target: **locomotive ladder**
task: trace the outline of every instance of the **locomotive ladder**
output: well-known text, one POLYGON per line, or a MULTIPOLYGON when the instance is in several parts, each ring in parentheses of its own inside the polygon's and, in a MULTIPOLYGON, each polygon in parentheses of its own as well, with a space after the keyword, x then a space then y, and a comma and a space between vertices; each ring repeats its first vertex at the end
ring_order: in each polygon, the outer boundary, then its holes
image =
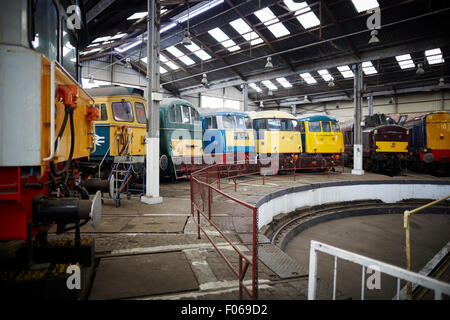
POLYGON ((114 176, 114 183, 113 200, 115 201, 116 207, 120 207, 120 198, 122 193, 127 193, 127 198, 130 198, 129 188, 129 184, 133 176, 133 172, 134 170, 133 165, 140 163, 144 163, 144 156, 115 156, 114 159, 114 165, 112 170, 110 176, 114 176))

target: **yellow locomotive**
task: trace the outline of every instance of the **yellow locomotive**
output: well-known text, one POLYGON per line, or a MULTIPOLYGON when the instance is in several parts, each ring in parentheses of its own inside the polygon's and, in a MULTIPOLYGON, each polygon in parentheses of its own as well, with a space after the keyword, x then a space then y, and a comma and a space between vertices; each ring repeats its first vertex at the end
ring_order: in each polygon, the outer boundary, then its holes
POLYGON ((296 162, 302 152, 301 136, 298 127, 298 123, 295 117, 288 113, 280 111, 262 111, 251 115, 254 130, 256 135, 258 156, 262 163, 266 162, 264 158, 276 159, 277 165, 280 168, 295 167, 296 162))

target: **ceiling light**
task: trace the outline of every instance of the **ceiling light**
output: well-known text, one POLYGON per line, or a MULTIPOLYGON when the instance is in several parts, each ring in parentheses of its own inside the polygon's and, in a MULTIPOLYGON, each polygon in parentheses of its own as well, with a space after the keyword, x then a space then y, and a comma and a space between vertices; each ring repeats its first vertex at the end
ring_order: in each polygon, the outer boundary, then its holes
POLYGON ((335 84, 333 80, 332 80, 328 82, 328 87, 330 87, 330 88, 335 86, 335 84))
POLYGON ((184 39, 182 40, 182 44, 186 45, 190 45, 192 44, 192 40, 191 40, 189 31, 187 30, 186 30, 184 39))
POLYGON ((305 103, 310 103, 311 101, 308 96, 305 95, 304 100, 305 103))
POLYGON ((93 74, 89 74, 91 75, 88 77, 90 77, 89 82, 90 84, 94 84, 95 83, 94 80, 93 74))
POLYGON ((203 85, 207 85, 208 83, 207 74, 205 73, 204 72, 202 80, 201 81, 201 82, 203 85))
POLYGON ((262 108, 264 107, 263 101, 260 101, 260 103, 259 107, 262 108))
POLYGON ((425 71, 423 68, 423 64, 422 63, 418 63, 417 66, 416 74, 421 75, 426 72, 425 71))
POLYGON ((126 58, 126 63, 125 67, 130 69, 131 67, 132 69, 131 62, 130 64, 131 59, 130 58, 126 58))
POLYGON ((269 90, 268 93, 269 96, 272 96, 273 95, 273 91, 269 90))
POLYGON ((371 37, 369 41, 369 44, 379 43, 380 41, 378 37, 377 38, 378 32, 378 30, 372 30, 371 33, 371 37))
POLYGON ((439 87, 444 87, 445 85, 445 80, 442 76, 439 81, 439 87))
POLYGON ((272 59, 271 57, 267 57, 267 62, 265 66, 265 68, 273 68, 273 65, 271 61, 272 59))

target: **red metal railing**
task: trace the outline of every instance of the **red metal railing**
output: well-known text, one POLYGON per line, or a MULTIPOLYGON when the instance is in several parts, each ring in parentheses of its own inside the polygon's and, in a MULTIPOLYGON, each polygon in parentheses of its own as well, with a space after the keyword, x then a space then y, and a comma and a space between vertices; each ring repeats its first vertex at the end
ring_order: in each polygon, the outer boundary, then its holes
POLYGON ((196 172, 192 174, 190 178, 191 194, 191 210, 192 216, 197 225, 198 233, 197 235, 200 240, 201 231, 211 243, 225 262, 239 282, 239 297, 241 300, 244 290, 251 299, 258 299, 258 251, 258 211, 256 207, 233 197, 220 190, 220 178, 227 178, 236 173, 241 173, 243 170, 231 170, 225 165, 213 165, 196 172), (239 222, 238 227, 234 231, 244 231, 243 234, 251 234, 251 255, 247 256, 236 244, 231 241, 219 225, 218 221, 214 221, 218 210, 222 213, 232 214, 228 216, 234 223, 235 218, 239 222), (237 266, 233 264, 230 258, 217 246, 212 237, 208 233, 207 227, 202 222, 202 220, 207 222, 231 247, 238 256, 238 261, 237 266), (247 288, 244 284, 244 280, 247 274, 249 267, 251 267, 251 289, 247 288), (227 200, 232 203, 224 204, 221 198, 227 200), (247 229, 242 230, 242 226, 247 229))
POLYGON ((239 281, 239 298, 242 299, 243 290, 253 299, 257 299, 258 295, 257 277, 258 261, 258 208, 227 194, 222 190, 234 186, 234 191, 237 192, 237 185, 241 180, 247 182, 262 179, 263 185, 268 178, 274 178, 280 172, 290 172, 295 182, 296 171, 304 169, 315 169, 321 173, 331 174, 335 167, 341 165, 343 171, 343 159, 316 157, 306 158, 282 158, 278 159, 271 176, 264 174, 264 166, 259 162, 255 164, 247 163, 217 164, 209 166, 190 174, 191 204, 191 212, 193 219, 197 225, 197 235, 200 240, 202 232, 211 243, 239 281), (219 219, 218 213, 232 220, 230 231, 245 235, 251 239, 251 256, 247 257, 227 236, 224 230, 230 227, 230 223, 225 223, 219 219), (215 243, 208 231, 207 227, 201 222, 205 222, 211 227, 229 244, 238 256, 238 265, 234 265, 215 243), (251 277, 252 289, 247 288, 244 284, 244 280, 251 265, 251 277), (221 185, 221 180, 233 180, 234 184, 221 185))

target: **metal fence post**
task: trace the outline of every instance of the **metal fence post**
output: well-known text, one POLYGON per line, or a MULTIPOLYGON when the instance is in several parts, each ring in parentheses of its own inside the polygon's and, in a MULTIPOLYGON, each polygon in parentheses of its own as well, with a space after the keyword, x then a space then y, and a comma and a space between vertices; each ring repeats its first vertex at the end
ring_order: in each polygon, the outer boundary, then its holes
POLYGON ((317 271, 317 254, 315 248, 316 245, 314 241, 311 241, 310 253, 309 264, 309 268, 308 289, 308 300, 315 300, 316 298, 316 293, 317 271))
POLYGON ((252 299, 257 300, 258 298, 258 265, 257 267, 258 259, 258 224, 257 226, 258 221, 257 216, 258 212, 258 208, 253 208, 253 229, 252 258, 252 292, 253 294, 252 299))

